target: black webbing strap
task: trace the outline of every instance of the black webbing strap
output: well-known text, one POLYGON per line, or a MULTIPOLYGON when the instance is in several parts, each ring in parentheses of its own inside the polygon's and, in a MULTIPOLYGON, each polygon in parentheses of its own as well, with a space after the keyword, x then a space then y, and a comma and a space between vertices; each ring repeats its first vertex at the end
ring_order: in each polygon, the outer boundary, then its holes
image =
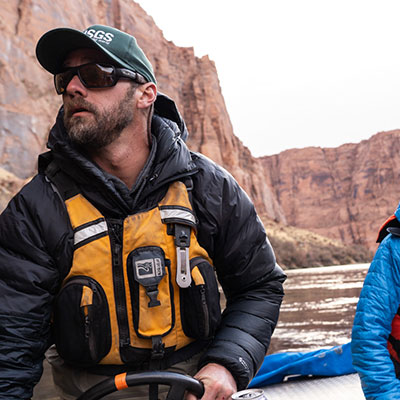
POLYGON ((158 400, 158 384, 150 384, 149 387, 149 400, 158 400))
POLYGON ((53 159, 47 167, 45 171, 45 175, 53 186, 53 189, 59 194, 63 201, 64 201, 80 193, 78 187, 75 183, 67 174, 62 171, 53 159))
MULTIPOLYGON (((190 203, 193 204, 192 201, 192 191, 194 186, 193 185, 193 181, 191 177, 192 176, 189 176, 183 179, 183 183, 185 184, 187 191, 190 203)), ((193 205, 192 208, 193 210, 193 205)))
POLYGON ((162 341, 162 336, 158 335, 151 337, 152 341, 152 350, 150 364, 150 369, 155 369, 152 367, 158 368, 160 364, 159 365, 160 361, 164 358, 165 352, 165 346, 163 342, 162 341))

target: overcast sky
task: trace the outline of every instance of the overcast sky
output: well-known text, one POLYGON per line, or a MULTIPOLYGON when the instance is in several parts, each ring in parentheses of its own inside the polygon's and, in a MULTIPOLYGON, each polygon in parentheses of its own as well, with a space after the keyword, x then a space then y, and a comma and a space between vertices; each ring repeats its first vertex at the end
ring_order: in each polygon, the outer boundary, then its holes
POLYGON ((195 54, 200 57, 206 54, 215 61, 223 93, 235 133, 255 156, 276 154, 286 149, 311 146, 334 147, 350 142, 358 142, 378 132, 400 128, 400 0, 204 0, 200 1, 176 0, 136 0, 155 21, 167 39, 182 47, 194 47, 195 54))

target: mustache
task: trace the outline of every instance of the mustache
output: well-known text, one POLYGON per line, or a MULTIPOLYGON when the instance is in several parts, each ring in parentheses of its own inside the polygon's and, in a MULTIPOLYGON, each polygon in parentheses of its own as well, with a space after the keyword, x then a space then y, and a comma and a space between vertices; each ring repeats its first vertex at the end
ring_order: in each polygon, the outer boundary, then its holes
POLYGON ((87 111, 96 114, 98 110, 95 106, 85 100, 81 98, 76 100, 69 102, 68 103, 64 102, 64 118, 70 118, 75 112, 80 111, 87 111))

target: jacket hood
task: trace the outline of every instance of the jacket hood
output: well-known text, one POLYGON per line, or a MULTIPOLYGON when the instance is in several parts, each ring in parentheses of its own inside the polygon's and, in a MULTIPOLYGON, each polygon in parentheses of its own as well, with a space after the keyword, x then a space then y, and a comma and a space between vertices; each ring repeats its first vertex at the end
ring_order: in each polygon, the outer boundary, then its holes
POLYGON ((174 122, 177 126, 180 135, 182 140, 186 142, 188 136, 188 132, 185 125, 184 121, 181 116, 174 101, 167 96, 161 93, 158 93, 155 103, 154 112, 155 114, 165 118, 170 121, 174 122))

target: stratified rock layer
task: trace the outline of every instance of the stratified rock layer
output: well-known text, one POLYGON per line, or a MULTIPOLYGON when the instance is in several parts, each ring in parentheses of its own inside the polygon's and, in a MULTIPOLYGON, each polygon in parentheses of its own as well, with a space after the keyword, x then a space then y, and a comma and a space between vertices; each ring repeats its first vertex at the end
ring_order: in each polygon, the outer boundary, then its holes
POLYGON ((400 130, 378 133, 358 144, 346 144, 336 148, 327 148, 311 147, 299 150, 295 149, 285 151, 277 155, 262 158, 267 180, 284 212, 289 225, 307 229, 326 236, 339 239, 346 243, 355 243, 365 245, 372 249, 376 247, 375 242, 379 228, 384 221, 394 212, 400 199, 400 130))

